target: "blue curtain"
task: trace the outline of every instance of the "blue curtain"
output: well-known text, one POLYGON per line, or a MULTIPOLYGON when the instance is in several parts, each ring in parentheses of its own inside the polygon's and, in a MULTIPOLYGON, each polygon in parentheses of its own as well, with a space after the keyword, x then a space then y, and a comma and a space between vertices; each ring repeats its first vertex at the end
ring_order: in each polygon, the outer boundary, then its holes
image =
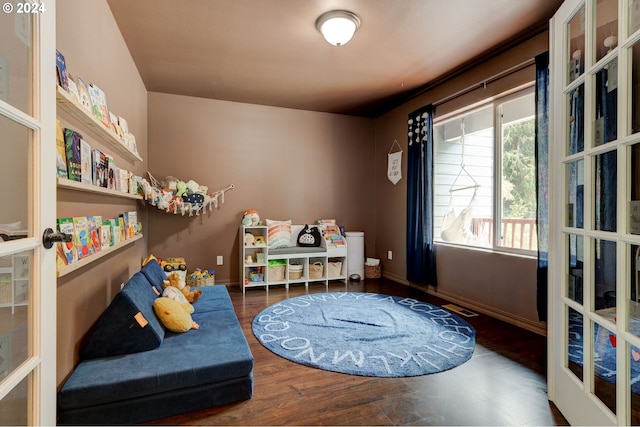
POLYGON ((535 117, 536 167, 537 183, 536 181, 537 203, 538 261, 537 266, 537 307, 539 320, 547 321, 548 271, 549 215, 548 208, 549 194, 549 116, 549 54, 546 52, 536 57, 536 81, 535 96, 536 112, 535 117))
POLYGON ((432 104, 410 113, 408 121, 407 220, 406 240, 407 248, 407 279, 411 282, 436 286, 436 268, 433 241, 433 188, 432 184, 433 174, 433 116, 434 108, 432 104))

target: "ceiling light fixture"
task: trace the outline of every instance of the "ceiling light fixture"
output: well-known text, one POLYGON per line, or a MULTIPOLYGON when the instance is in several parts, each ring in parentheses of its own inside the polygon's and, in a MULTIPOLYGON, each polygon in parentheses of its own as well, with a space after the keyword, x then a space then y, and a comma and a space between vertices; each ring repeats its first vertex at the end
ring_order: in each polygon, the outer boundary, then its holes
POLYGON ((349 42, 360 25, 360 20, 358 16, 351 12, 344 10, 334 10, 322 14, 316 21, 316 29, 323 35, 327 42, 335 46, 341 46, 349 42))

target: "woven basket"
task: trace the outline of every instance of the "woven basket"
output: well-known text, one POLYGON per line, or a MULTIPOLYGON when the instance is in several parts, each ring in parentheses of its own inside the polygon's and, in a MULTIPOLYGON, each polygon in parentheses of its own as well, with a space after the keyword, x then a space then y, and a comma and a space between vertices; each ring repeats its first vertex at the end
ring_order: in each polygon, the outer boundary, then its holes
POLYGON ((381 265, 377 265, 373 266, 365 264, 365 278, 380 278, 381 276, 381 265))
POLYGON ((268 269, 268 282, 283 281, 285 278, 285 265, 278 265, 274 266, 269 266, 268 269))
POLYGON ((189 286, 211 286, 215 285, 215 276, 211 275, 213 276, 202 278, 195 279, 187 277, 186 281, 186 285, 189 286))
POLYGON ((290 266, 289 264, 289 279, 292 280, 296 280, 301 278, 303 273, 303 267, 304 266, 300 265, 291 264, 290 266))
POLYGON ((319 279, 323 278, 324 269, 324 265, 320 262, 316 262, 314 263, 309 265, 309 279, 319 279))
POLYGON ((329 261, 328 264, 328 278, 335 278, 340 276, 341 275, 342 267, 342 261, 329 261))

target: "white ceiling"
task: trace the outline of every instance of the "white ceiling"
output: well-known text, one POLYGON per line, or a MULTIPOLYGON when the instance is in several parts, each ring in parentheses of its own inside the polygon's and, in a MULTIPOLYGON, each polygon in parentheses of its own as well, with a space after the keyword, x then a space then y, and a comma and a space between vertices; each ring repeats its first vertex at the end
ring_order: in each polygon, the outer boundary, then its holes
POLYGON ((107 0, 147 89, 151 91, 308 110, 374 117, 407 99, 421 89, 487 56, 545 30, 549 19, 563 0, 134 0, 107 0), (318 15, 333 9, 348 9, 360 17, 361 25, 351 42, 341 47, 330 46, 314 27, 318 15))

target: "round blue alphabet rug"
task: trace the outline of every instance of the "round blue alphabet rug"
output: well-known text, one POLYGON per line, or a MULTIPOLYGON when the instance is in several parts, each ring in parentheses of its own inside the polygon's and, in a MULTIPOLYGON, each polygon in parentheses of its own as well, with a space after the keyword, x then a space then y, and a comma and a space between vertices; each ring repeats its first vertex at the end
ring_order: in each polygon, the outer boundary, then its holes
POLYGON ((336 292, 306 295, 286 300, 271 306, 259 313, 253 320, 252 326, 254 334, 263 345, 276 354, 289 360, 312 367, 348 374, 379 377, 400 377, 424 375, 451 369, 469 360, 474 352, 476 330, 461 318, 442 308, 410 298, 358 292, 336 292))

